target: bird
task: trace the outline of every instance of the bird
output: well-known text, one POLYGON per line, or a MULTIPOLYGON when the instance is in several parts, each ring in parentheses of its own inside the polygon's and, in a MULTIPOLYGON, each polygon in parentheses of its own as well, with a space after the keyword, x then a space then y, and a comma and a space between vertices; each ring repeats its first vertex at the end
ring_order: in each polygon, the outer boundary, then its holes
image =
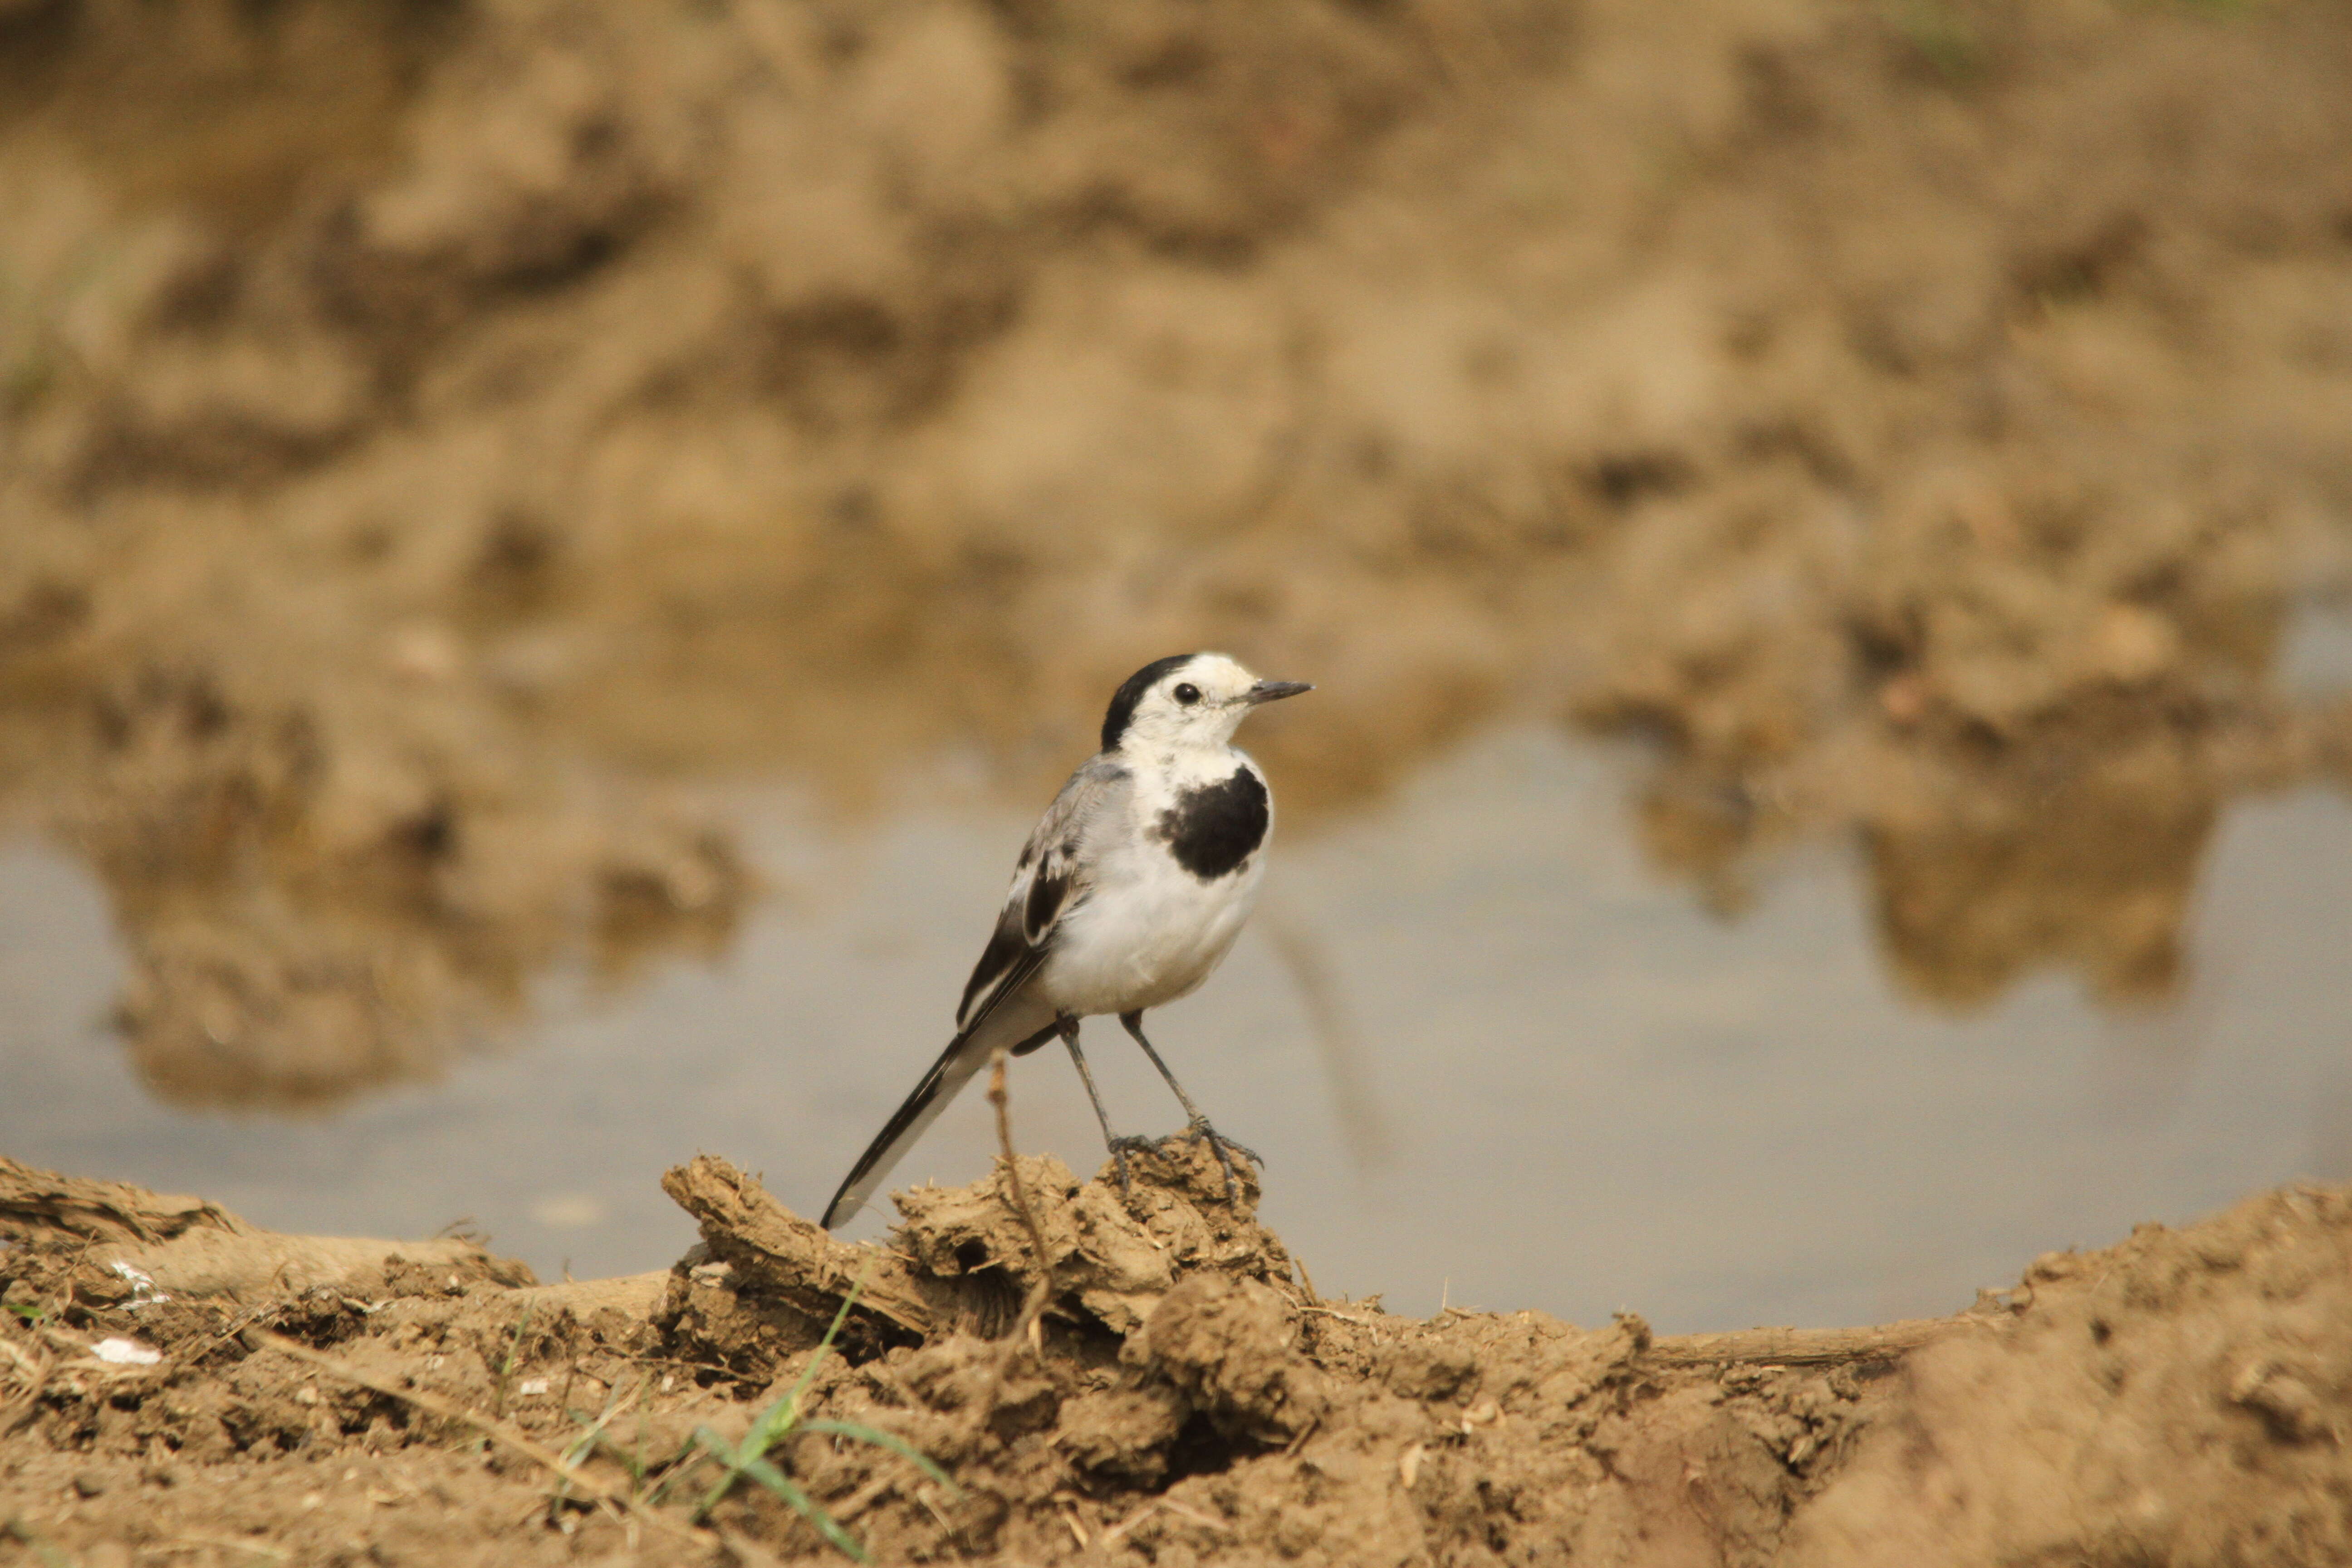
POLYGON ((832 1230, 857 1213, 962 1086, 1001 1050, 1019 1057, 1062 1038, 1086 1089, 1125 1186, 1128 1152, 1153 1141, 1115 1136, 1079 1042, 1080 1019, 1115 1015, 1174 1093, 1190 1119, 1184 1135, 1207 1141, 1223 1170, 1228 1200, 1234 1191, 1231 1152, 1264 1163, 1215 1131, 1142 1031, 1143 1014, 1192 994, 1231 950, 1257 897, 1275 816, 1272 792, 1262 768, 1231 742, 1238 725, 1256 707, 1313 689, 1307 682, 1262 679, 1226 654, 1202 652, 1156 658, 1118 687, 1102 722, 1099 752, 1076 770, 1041 817, 1020 855, 994 927, 964 989, 950 1042, 851 1168, 824 1211, 823 1227, 832 1230))

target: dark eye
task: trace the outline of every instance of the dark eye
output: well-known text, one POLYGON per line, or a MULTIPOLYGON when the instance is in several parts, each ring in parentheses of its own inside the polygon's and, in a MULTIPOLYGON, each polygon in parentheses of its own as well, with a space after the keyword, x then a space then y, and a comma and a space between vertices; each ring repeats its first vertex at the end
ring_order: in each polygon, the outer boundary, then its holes
POLYGON ((1190 682, 1179 683, 1172 690, 1173 697, 1181 705, 1190 706, 1199 702, 1202 695, 1198 688, 1190 682))

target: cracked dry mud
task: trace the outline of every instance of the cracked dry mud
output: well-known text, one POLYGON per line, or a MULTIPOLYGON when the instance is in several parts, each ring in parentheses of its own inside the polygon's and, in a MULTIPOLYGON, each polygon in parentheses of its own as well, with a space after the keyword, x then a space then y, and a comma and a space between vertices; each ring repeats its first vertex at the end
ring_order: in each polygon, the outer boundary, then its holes
POLYGON ((544 1286, 465 1240, 403 1244, 270 1236, 211 1205, 0 1163, 0 1299, 22 1310, 0 1324, 0 1562, 488 1563, 810 1560, 834 1552, 772 1497, 740 1489, 698 1533, 684 1521, 704 1470, 652 1502, 698 1426, 731 1437, 803 1372, 845 1292, 859 1288, 838 1347, 810 1385, 810 1411, 896 1433, 947 1469, 950 1490, 881 1449, 813 1435, 786 1442, 773 1457, 885 1562, 1209 1563, 1942 1564, 2058 1561, 2092 1565, 2340 1563, 2352 1549, 2344 1410, 2352 1389, 2352 1194, 2320 1187, 2275 1191, 2181 1231, 2148 1225, 2112 1248, 2036 1258, 2017 1286, 1952 1319, 1845 1331, 1766 1331, 1655 1340, 1635 1315, 1589 1330, 1530 1312, 1391 1317, 1375 1302, 1325 1299, 1202 1152, 1148 1160, 1131 1200, 1045 1157, 1020 1162, 1051 1271, 1036 1333, 1017 1331, 1038 1262, 1003 1170, 965 1189, 912 1188, 887 1241, 837 1244, 723 1161, 703 1156, 663 1178, 705 1238, 668 1274, 544 1286), (599 1421, 604 1440, 565 1489, 546 1460, 599 1421), (153 1349, 153 1364, 110 1363, 94 1348, 115 1339, 153 1349))

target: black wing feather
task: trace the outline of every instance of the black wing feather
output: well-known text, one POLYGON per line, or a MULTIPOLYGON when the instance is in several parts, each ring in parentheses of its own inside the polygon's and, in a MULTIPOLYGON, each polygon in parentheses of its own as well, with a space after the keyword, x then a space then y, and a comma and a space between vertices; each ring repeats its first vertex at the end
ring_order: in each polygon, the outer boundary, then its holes
POLYGON ((1035 969, 1034 962, 1023 966, 1024 954, 1041 962, 1051 949, 1053 933, 1062 917, 1083 901, 1090 889, 1078 858, 1087 820, 1114 788, 1129 780, 1128 769, 1099 755, 1076 772, 1041 819, 1020 857, 999 920, 966 985, 957 1016, 960 1031, 977 1027, 986 1000, 1009 992, 1035 969))
POLYGON ((1023 906, 1022 936, 1026 946, 1040 946, 1050 934, 1065 907, 1073 878, 1067 855, 1049 858, 1034 878, 1023 906))
POLYGON ((1007 978, 1011 971, 1031 952, 1021 933, 1008 922, 999 922, 970 977, 958 1006, 959 1036, 979 1020, 968 1021, 977 997, 992 988, 1001 994, 1011 987, 997 984, 1007 978))

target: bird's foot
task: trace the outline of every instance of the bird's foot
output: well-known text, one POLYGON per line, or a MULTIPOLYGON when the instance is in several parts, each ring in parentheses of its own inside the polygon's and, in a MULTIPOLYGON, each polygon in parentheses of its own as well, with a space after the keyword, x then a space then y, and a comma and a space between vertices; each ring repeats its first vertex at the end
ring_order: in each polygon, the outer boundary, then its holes
POLYGON ((1157 1138, 1139 1135, 1123 1136, 1110 1141, 1109 1147, 1118 1163, 1123 1193, 1128 1190, 1127 1155, 1130 1151, 1159 1155, 1167 1152, 1170 1145, 1180 1140, 1206 1142, 1217 1159, 1223 1175, 1227 1202, 1235 1204, 1238 1200, 1232 1154, 1237 1153, 1262 1169, 1265 1162, 1255 1152, 1219 1133, 1205 1119, 1195 1119, 1180 1131, 1157 1138))
POLYGON ((1131 1198, 1131 1182, 1128 1156, 1130 1150, 1155 1151, 1158 1145, 1151 1140, 1137 1136, 1122 1136, 1108 1140, 1108 1146, 1116 1164, 1122 1198, 1131 1198))
POLYGON ((1205 1140, 1218 1152, 1221 1161, 1226 1158, 1226 1151, 1238 1154, 1262 1169, 1265 1163, 1264 1158, 1253 1150, 1218 1132, 1205 1118, 1194 1119, 1181 1132, 1170 1135, 1170 1140, 1181 1138, 1197 1142, 1205 1140))
POLYGON ((1238 1153, 1262 1170, 1265 1162, 1255 1152, 1220 1134, 1205 1118, 1194 1118, 1183 1131, 1171 1136, 1206 1142, 1217 1159, 1223 1175, 1226 1199, 1229 1205, 1238 1205, 1237 1187, 1231 1154, 1238 1153))

